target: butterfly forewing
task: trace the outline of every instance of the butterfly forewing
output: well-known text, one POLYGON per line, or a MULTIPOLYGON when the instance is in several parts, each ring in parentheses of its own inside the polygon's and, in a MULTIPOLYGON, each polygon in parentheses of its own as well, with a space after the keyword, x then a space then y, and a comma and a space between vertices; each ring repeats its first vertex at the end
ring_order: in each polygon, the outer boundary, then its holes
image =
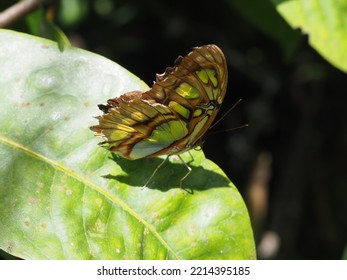
POLYGON ((213 121, 221 105, 225 95, 227 83, 227 65, 222 51, 216 45, 207 45, 196 48, 184 57, 179 57, 175 62, 175 66, 166 69, 164 73, 157 76, 156 81, 151 89, 145 92, 137 91, 123 94, 119 97, 109 100, 107 105, 98 105, 104 114, 98 117, 99 125, 91 127, 97 136, 101 136, 106 140, 102 144, 121 156, 130 159, 134 159, 164 155, 178 154, 183 151, 188 150, 196 146, 213 121))

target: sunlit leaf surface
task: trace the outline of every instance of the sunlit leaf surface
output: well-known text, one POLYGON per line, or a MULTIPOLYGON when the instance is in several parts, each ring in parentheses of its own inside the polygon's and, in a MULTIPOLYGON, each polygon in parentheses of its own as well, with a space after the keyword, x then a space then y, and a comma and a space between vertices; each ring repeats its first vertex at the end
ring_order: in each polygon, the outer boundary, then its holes
POLYGON ((66 47, 63 53, 59 51, 56 43, 35 37, 9 31, 0 30, 0 110, 0 248, 18 257, 29 259, 255 259, 255 251, 252 231, 246 207, 236 188, 216 165, 205 158, 202 151, 193 151, 182 155, 194 171, 183 183, 183 188, 179 188, 180 180, 187 172, 184 165, 173 157, 159 171, 147 188, 141 188, 162 160, 158 158, 131 161, 120 158, 97 145, 99 141, 88 128, 97 122, 92 116, 100 114, 96 105, 125 92, 136 89, 144 90, 148 87, 140 80, 118 65, 100 56, 79 49, 66 47))

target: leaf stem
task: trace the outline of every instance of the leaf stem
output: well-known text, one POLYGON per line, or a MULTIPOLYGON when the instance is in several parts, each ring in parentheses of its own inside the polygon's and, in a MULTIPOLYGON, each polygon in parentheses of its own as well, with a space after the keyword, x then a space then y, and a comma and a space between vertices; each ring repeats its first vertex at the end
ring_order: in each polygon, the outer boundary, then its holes
POLYGON ((0 28, 3 28, 13 23, 26 15, 34 10, 41 4, 45 1, 43 0, 23 0, 11 6, 0 13, 0 28))

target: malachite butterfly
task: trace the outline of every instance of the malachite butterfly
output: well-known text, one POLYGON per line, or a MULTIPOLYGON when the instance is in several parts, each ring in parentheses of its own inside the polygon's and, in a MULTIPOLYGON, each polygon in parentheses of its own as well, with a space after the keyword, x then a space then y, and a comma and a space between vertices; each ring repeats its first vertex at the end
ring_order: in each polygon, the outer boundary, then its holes
MULTIPOLYGON (((214 120, 223 101, 226 92, 228 76, 227 65, 224 55, 220 48, 215 45, 205 45, 193 49, 187 56, 178 56, 173 67, 168 67, 162 75, 157 74, 152 88, 147 91, 132 91, 115 98, 108 100, 106 105, 98 105, 100 110, 105 114, 97 117, 99 124, 91 127, 96 136, 103 137, 105 141, 100 144, 122 157, 132 160, 167 155, 167 160, 170 155, 178 155, 189 171, 181 180, 181 183, 190 174, 191 169, 178 154, 201 145, 203 137, 214 120)), ((166 160, 157 168, 145 185, 149 182, 159 168, 166 160)))

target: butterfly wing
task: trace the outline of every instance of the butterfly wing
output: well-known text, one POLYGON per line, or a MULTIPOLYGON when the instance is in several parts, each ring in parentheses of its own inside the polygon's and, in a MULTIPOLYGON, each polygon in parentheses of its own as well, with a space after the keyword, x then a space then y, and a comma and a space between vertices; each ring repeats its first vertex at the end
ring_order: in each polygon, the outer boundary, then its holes
POLYGON ((110 150, 128 159, 136 159, 150 156, 166 148, 188 134, 187 124, 180 119, 170 108, 153 100, 147 100, 142 97, 143 92, 138 92, 138 96, 133 94, 130 100, 127 94, 115 99, 110 100, 108 106, 101 105, 102 109, 108 112, 96 118, 99 120, 99 125, 90 128, 97 134, 95 135, 104 137, 106 141, 100 144, 107 145, 110 150))
POLYGON ((102 136, 106 141, 100 144, 107 145, 109 149, 128 159, 133 159, 175 154, 190 149, 196 145, 213 121, 224 98, 227 80, 227 65, 222 51, 216 45, 206 45, 195 49, 185 57, 179 57, 176 61, 174 67, 169 68, 161 75, 157 75, 156 82, 151 89, 145 92, 136 91, 124 94, 120 97, 108 100, 108 105, 98 105, 104 114, 98 117, 99 125, 91 127, 97 136, 102 136))
POLYGON ((161 75, 157 75, 157 82, 153 85, 152 89, 145 93, 158 102, 167 106, 179 115, 182 119, 188 123, 188 131, 189 137, 181 140, 185 142, 187 149, 194 147, 210 126, 215 118, 222 103, 226 92, 228 77, 226 60, 222 51, 215 45, 206 45, 201 47, 196 48, 185 57, 179 57, 176 61, 175 67, 167 68, 165 72, 161 75))

